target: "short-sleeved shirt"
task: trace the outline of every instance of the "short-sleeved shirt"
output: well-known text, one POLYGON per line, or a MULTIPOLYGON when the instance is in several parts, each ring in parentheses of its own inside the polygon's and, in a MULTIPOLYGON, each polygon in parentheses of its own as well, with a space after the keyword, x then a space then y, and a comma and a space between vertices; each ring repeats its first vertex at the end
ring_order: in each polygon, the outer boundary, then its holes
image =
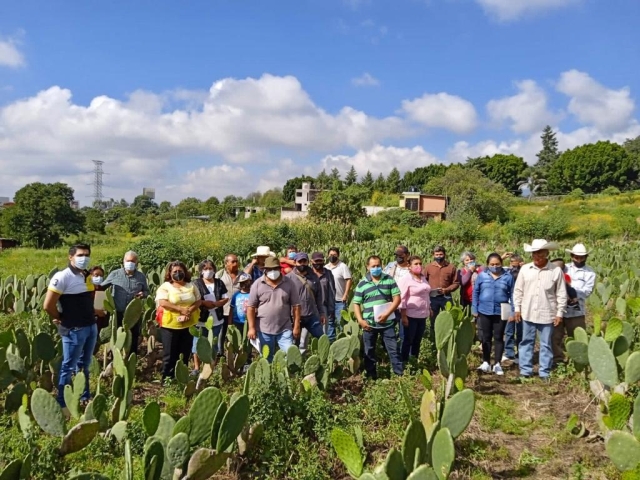
POLYGON ((238 290, 233 296, 230 303, 231 307, 231 311, 233 315, 232 321, 236 323, 240 323, 244 324, 246 321, 246 315, 247 309, 249 302, 250 293, 244 293, 238 290))
POLYGON ((274 287, 267 283, 265 275, 252 284, 249 297, 248 306, 252 307, 257 309, 256 316, 258 330, 266 334, 279 334, 287 330, 292 330, 291 311, 292 307, 301 305, 297 286, 292 279, 286 276, 281 277, 280 282, 274 287))
POLYGON ((333 276, 335 283, 335 293, 336 301, 341 301, 345 294, 346 282, 352 278, 352 275, 349 268, 345 263, 340 261, 336 266, 330 263, 325 264, 325 268, 330 270, 333 276))
MULTIPOLYGON (((191 283, 187 283, 179 288, 168 282, 164 282, 158 289, 156 295, 156 302, 162 300, 166 300, 175 305, 185 307, 192 305, 202 299, 199 290, 191 283)), ((194 311, 188 320, 180 323, 177 319, 182 315, 177 312, 170 311, 165 309, 162 318, 162 328, 179 329, 188 328, 196 324, 200 316, 200 310, 194 311)))
POLYGON ((50 281, 48 289, 60 295, 58 307, 61 313, 60 315, 61 325, 67 328, 78 328, 95 325, 94 294, 95 288, 88 273, 67 267, 67 268, 56 273, 50 281))
POLYGON ((393 296, 400 296, 400 290, 394 279, 388 275, 383 273, 378 283, 375 283, 368 272, 365 277, 358 283, 354 294, 353 303, 361 305, 363 318, 372 328, 385 328, 394 324, 394 320, 388 320, 384 323, 380 323, 375 320, 373 306, 380 305, 393 301, 393 296))
POLYGON ((113 298, 117 312, 124 312, 127 306, 135 297, 138 293, 142 292, 144 297, 148 296, 149 290, 146 277, 143 273, 137 270, 130 275, 127 274, 124 268, 120 268, 112 271, 102 283, 102 287, 106 288, 113 285, 113 298))

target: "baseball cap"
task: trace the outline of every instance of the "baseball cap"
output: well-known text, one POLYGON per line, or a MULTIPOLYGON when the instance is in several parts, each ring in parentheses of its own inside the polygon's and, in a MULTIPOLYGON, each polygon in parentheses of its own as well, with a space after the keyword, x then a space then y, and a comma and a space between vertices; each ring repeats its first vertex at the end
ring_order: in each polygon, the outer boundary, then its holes
POLYGON ((241 273, 237 278, 236 283, 241 283, 252 280, 252 277, 249 275, 245 273, 241 273))
POLYGON ((308 261, 309 259, 307 253, 301 252, 297 254, 295 258, 295 261, 300 261, 304 260, 308 261))
POLYGON ((314 252, 311 257, 313 261, 319 260, 324 261, 324 254, 321 252, 314 252))

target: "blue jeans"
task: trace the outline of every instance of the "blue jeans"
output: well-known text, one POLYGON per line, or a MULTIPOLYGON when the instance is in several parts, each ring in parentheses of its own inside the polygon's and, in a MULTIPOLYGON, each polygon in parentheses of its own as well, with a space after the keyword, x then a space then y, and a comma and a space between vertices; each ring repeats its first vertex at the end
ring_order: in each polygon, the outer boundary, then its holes
POLYGON ((370 331, 363 331, 364 351, 364 365, 367 375, 373 379, 377 379, 377 369, 376 346, 378 337, 381 337, 387 352, 389 356, 393 371, 397 375, 403 375, 403 365, 398 347, 398 341, 395 330, 395 325, 381 329, 372 328, 370 331))
POLYGON ((344 309, 345 305, 344 302, 340 302, 336 301, 334 310, 333 315, 330 314, 324 327, 324 331, 327 335, 331 343, 335 342, 337 335, 337 328, 341 321, 341 313, 344 309))
POLYGON ((271 363, 276 350, 276 344, 278 348, 286 353, 290 346, 294 345, 292 330, 286 330, 278 334, 269 334, 258 331, 258 337, 260 341, 261 350, 264 345, 269 346, 269 354, 267 360, 270 364, 271 363))
POLYGON ((305 353, 307 347, 309 334, 316 338, 320 338, 324 333, 324 328, 320 321, 319 317, 315 315, 308 316, 301 316, 301 326, 302 330, 299 344, 301 353, 305 353))
POLYGON ((552 323, 548 324, 537 324, 523 320, 523 337, 519 347, 519 362, 520 374, 524 376, 531 376, 533 372, 533 356, 537 332, 540 336, 539 375, 542 378, 548 378, 552 369, 553 360, 552 337, 554 327, 552 323))
MULTIPOLYGON (((224 324, 222 324, 213 327, 213 334, 217 339, 217 349, 218 353, 222 353, 222 345, 224 345, 224 338, 222 338, 221 333, 223 329, 224 324)), ((208 329, 204 327, 199 327, 195 326, 200 332, 201 336, 208 338, 208 329)), ((196 348, 198 337, 193 337, 192 352, 194 354, 196 354, 196 348)))
POLYGON ((519 345, 522 340, 523 326, 522 322, 517 323, 515 322, 507 322, 505 333, 505 346, 504 355, 510 359, 514 359, 516 356, 516 347, 519 353, 519 345))
MULTIPOLYGON (((422 338, 426 329, 426 318, 416 318, 408 317, 409 325, 404 328, 404 337, 401 342, 402 346, 401 351, 401 357, 403 362, 407 362, 410 355, 417 358, 419 354, 422 338)), ((399 323, 402 327, 402 322, 399 323)))
POLYGON ((84 327, 78 327, 69 329, 60 325, 58 329, 61 336, 63 348, 63 358, 60 369, 59 376, 57 398, 58 403, 65 408, 64 393, 64 389, 65 385, 72 384, 72 375, 81 370, 83 371, 86 379, 85 389, 80 399, 86 401, 90 400, 89 379, 90 375, 89 368, 93 357, 93 353, 97 339, 97 324, 84 327))

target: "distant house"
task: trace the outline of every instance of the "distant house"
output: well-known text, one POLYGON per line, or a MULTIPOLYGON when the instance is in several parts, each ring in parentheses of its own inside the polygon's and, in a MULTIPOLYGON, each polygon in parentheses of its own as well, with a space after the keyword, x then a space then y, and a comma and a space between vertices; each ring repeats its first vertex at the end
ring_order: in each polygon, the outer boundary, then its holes
POLYGON ((4 238, 0 238, 0 251, 11 248, 14 248, 18 246, 18 241, 14 239, 4 238))
POLYGON ((310 204, 315 200, 318 194, 322 192, 322 190, 312 188, 312 184, 308 182, 304 182, 301 189, 297 189, 295 198, 294 202, 296 211, 307 212, 310 204))
POLYGON ((405 192, 400 195, 399 207, 408 210, 417 212, 421 217, 426 218, 433 219, 438 221, 446 219, 446 209, 448 201, 447 196, 429 195, 418 192, 405 192))

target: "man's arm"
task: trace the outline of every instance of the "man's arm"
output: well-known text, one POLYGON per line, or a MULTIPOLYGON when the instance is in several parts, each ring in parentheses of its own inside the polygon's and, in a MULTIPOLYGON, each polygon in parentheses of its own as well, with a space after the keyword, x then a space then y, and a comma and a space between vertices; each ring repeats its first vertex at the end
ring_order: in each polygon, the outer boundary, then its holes
POLYGON ((357 320, 359 325, 365 330, 369 331, 371 328, 368 324, 363 318, 362 316, 361 305, 358 303, 353 303, 354 309, 354 314, 357 320))
POLYGON ((292 305, 293 321, 293 334, 294 338, 299 339, 301 334, 301 305, 292 305))
POLYGON ((252 276, 253 268, 254 266, 257 262, 254 258, 250 263, 245 266, 243 271, 248 274, 252 276))
POLYGON ((57 303, 59 299, 60 294, 51 290, 47 290, 47 291, 43 306, 45 310, 51 319, 54 324, 58 325, 61 323, 60 314, 57 308, 57 303))
POLYGON ((523 302, 524 290, 524 280, 525 272, 521 271, 518 276, 513 290, 513 301, 514 315, 516 322, 520 321, 521 317, 521 307, 523 302))
POLYGON ((595 284, 596 276, 595 272, 587 272, 585 277, 585 281, 583 286, 579 287, 572 282, 572 285, 575 289, 577 293, 577 297, 584 300, 592 294, 595 284))
MULTIPOLYGON (((106 289, 112 285, 116 275, 117 271, 118 270, 113 270, 115 271, 110 272, 106 279, 101 283, 101 288, 102 286, 105 290, 106 289)), ((145 284, 146 282, 146 277, 145 279, 145 284)))
POLYGON ((451 266, 454 270, 452 277, 452 281, 451 285, 445 288, 443 288, 443 292, 447 294, 450 294, 455 291, 460 287, 460 282, 458 277, 458 273, 456 267, 454 267, 452 263, 451 266))
MULTIPOLYGON (((568 299, 565 281, 563 274, 561 271, 557 273, 555 289, 557 305, 556 320, 559 319, 561 320, 565 313, 568 299)), ((555 269, 554 272, 558 270, 560 269, 555 269)))
POLYGON ((341 300, 344 302, 345 302, 348 300, 348 296, 352 286, 353 282, 351 278, 350 278, 346 280, 346 282, 343 297, 341 300))
POLYGON ((249 339, 253 340, 257 337, 256 330, 256 309, 252 306, 247 306, 247 319, 249 326, 247 335, 249 339))

